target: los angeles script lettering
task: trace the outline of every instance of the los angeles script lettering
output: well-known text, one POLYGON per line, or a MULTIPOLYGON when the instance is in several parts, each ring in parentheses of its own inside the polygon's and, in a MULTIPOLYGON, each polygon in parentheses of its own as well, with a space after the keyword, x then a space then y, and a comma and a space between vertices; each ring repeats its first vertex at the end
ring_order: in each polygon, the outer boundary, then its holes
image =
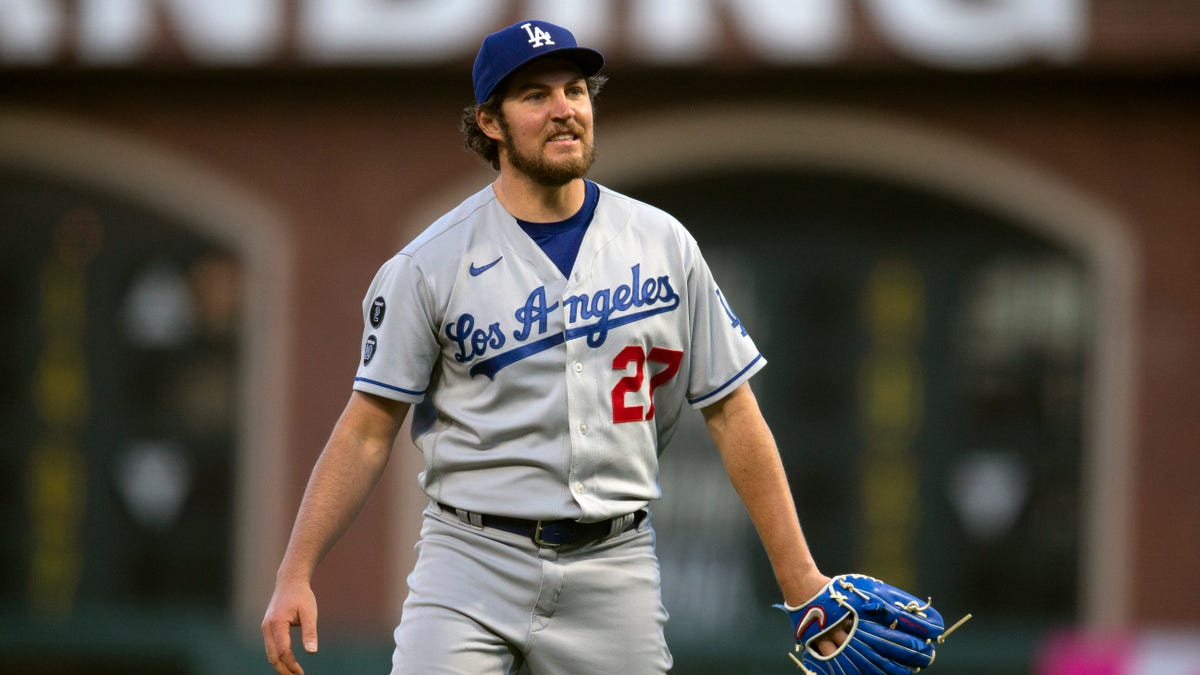
MULTIPOLYGON (((633 265, 630 270, 632 279, 613 288, 567 296, 562 299, 562 309, 567 326, 590 321, 595 322, 572 330, 573 335, 581 331, 586 335, 589 346, 595 348, 603 344, 612 324, 621 325, 636 317, 632 310, 669 304, 671 309, 678 305, 679 299, 668 275, 642 278, 640 265, 633 265)), ((456 344, 455 360, 462 364, 483 356, 491 350, 500 350, 508 344, 509 337, 519 345, 548 332, 551 313, 560 307, 558 302, 548 303, 545 286, 539 286, 530 293, 524 304, 515 310, 516 329, 506 334, 499 321, 484 325, 472 314, 464 313, 444 326, 445 335, 456 344)))

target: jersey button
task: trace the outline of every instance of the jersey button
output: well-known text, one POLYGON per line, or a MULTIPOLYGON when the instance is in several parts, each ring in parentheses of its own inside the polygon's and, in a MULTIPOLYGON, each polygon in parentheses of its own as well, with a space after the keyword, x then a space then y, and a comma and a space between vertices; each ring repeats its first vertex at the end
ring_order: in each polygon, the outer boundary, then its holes
POLYGON ((583 371, 584 367, 582 363, 579 362, 575 362, 574 367, 575 372, 579 373, 583 371))
POLYGON ((585 492, 584 484, 580 483, 576 485, 576 492, 581 495, 585 492))
POLYGON ((579 429, 580 433, 586 435, 588 432, 589 428, 587 424, 580 424, 579 429))

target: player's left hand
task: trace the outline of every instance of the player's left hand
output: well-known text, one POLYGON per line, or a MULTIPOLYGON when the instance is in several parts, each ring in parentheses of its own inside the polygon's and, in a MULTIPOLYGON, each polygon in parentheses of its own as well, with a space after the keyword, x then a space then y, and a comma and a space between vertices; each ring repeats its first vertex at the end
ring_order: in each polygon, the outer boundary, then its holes
POLYGON ((818 635, 813 642, 813 648, 823 656, 833 656, 849 637, 849 632, 853 625, 853 621, 849 616, 832 628, 818 635))
MULTIPOLYGON (((844 642, 848 638, 850 621, 844 621, 822 634, 814 641, 813 646, 819 653, 827 655, 834 653, 844 642)), ((801 579, 801 584, 796 590, 801 593, 801 597, 810 597, 815 595, 828 585, 832 578, 814 571, 801 579)), ((774 606, 786 610, 787 606, 785 602, 774 606)))
POLYGON ((834 578, 809 601, 798 607, 775 605, 789 613, 800 658, 791 657, 806 672, 814 675, 842 673, 885 673, 889 675, 906 675, 931 665, 935 656, 935 648, 946 632, 942 616, 931 604, 877 579, 861 575, 841 575, 834 578))

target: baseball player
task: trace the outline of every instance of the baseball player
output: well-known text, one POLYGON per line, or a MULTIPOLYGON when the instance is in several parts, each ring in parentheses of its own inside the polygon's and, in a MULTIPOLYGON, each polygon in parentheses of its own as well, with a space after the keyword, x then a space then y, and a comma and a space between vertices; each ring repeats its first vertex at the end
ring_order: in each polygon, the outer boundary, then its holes
MULTIPOLYGON (((832 581, 819 571, 804 540, 779 454, 747 381, 766 364, 709 270, 694 238, 671 215, 585 179, 594 155, 592 101, 604 82, 601 53, 578 45, 569 30, 543 21, 522 21, 485 37, 473 68, 475 104, 466 109, 462 124, 467 144, 499 170, 496 180, 442 217, 381 267, 363 300, 363 348, 352 395, 311 475, 262 626, 268 659, 278 673, 303 673, 291 647, 290 626, 298 626, 305 651, 317 651, 316 602, 309 582, 317 564, 356 515, 383 471, 400 425, 412 407, 412 436, 425 457, 419 485, 429 497, 401 621, 395 631, 394 674, 665 673, 671 668, 649 505, 660 496, 657 464, 685 407, 699 409, 767 552, 789 610, 817 595, 832 581)), ((844 629, 832 635, 825 629, 813 651, 829 653, 848 638, 844 629)))

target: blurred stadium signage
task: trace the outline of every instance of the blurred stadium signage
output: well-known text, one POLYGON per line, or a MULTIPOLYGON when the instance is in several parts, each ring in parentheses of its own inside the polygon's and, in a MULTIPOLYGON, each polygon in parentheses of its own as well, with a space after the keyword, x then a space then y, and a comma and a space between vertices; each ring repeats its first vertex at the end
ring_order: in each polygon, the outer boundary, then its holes
POLYGON ((591 0, 243 0, 228 3, 199 0, 0 0, 0 65, 17 66, 76 64, 86 67, 172 64, 253 66, 292 63, 319 65, 363 64, 424 65, 471 59, 482 34, 523 16, 539 16, 572 27, 581 40, 642 63, 701 64, 735 53, 748 62, 817 65, 861 58, 864 42, 881 42, 886 59, 900 58, 951 70, 998 68, 1031 61, 1070 63, 1085 51, 1089 0, 813 0, 782 2, 775 0, 639 0, 625 3, 591 0))

